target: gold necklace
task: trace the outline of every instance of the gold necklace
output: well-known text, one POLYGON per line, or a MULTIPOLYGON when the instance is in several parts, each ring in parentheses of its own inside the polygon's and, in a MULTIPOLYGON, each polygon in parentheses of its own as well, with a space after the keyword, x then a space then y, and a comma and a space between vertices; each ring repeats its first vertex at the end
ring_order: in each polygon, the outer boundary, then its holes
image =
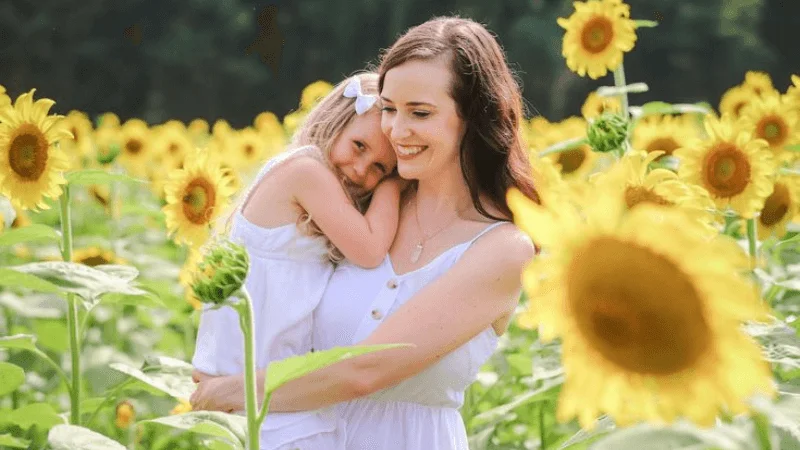
POLYGON ((418 262, 423 252, 425 243, 430 239, 438 234, 450 225, 466 210, 469 205, 457 211, 454 217, 448 221, 434 233, 426 236, 423 232, 418 217, 418 208, 417 193, 415 193, 414 200, 414 210, 416 222, 420 235, 422 235, 422 239, 418 241, 410 257, 410 261, 413 265, 418 262))

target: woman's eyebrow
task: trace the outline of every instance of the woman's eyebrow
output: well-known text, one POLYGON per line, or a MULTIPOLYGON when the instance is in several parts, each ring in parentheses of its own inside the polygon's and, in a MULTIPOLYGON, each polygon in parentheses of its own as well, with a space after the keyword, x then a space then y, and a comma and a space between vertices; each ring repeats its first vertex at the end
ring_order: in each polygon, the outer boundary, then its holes
MULTIPOLYGON (((435 105, 431 103, 427 102, 419 101, 410 101, 405 103, 405 105, 410 106, 426 106, 435 107, 435 105)), ((381 96, 381 100, 384 101, 391 102, 389 103, 394 103, 392 100, 387 98, 388 97, 381 96)))

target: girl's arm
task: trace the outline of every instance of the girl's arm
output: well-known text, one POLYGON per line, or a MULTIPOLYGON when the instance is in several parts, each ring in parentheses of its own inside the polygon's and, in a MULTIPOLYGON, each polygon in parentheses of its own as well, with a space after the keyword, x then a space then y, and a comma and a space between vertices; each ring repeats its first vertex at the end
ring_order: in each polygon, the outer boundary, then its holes
POLYGON ((287 169, 293 173, 289 174, 292 181, 290 187, 297 202, 312 218, 322 231, 347 259, 360 266, 367 268, 377 267, 384 259, 394 238, 398 225, 400 196, 403 184, 402 180, 390 178, 383 181, 376 188, 368 211, 362 215, 352 204, 333 172, 321 162, 311 158, 300 158, 288 164, 287 169))
MULTIPOLYGON (((270 404, 270 411, 292 411, 311 410, 363 396, 391 386, 422 371, 484 330, 500 318, 513 312, 517 304, 521 290, 521 269, 534 255, 533 244, 515 226, 499 226, 474 243, 451 269, 419 292, 381 324, 362 344, 410 343, 412 347, 387 350, 348 359, 283 385, 273 393, 270 404)), ((242 409, 243 395, 241 376, 206 378, 197 373, 201 381, 191 403, 200 409, 233 410, 242 409)), ((263 370, 258 373, 259 396, 263 395, 263 370)))

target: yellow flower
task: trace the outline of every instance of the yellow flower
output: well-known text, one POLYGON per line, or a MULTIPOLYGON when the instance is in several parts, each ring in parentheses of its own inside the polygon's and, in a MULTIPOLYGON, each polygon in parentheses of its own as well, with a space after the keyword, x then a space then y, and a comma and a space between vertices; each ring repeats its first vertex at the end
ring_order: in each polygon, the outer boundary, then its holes
POLYGON ((312 109, 320 100, 333 90, 334 86, 326 81, 320 80, 310 84, 304 88, 301 94, 300 104, 300 108, 307 111, 312 109))
POLYGON ((750 218, 763 207, 766 197, 770 194, 775 167, 767 142, 762 139, 753 138, 751 134, 744 130, 740 121, 735 121, 729 116, 723 116, 720 120, 707 115, 705 125, 708 139, 695 139, 687 146, 675 151, 675 155, 680 159, 679 174, 681 178, 704 188, 710 195, 720 211, 730 207, 743 218, 750 218))
POLYGON ((93 246, 88 248, 76 249, 73 253, 71 261, 93 267, 98 265, 117 264, 127 264, 127 260, 117 257, 111 250, 104 250, 98 247, 93 246))
POLYGON ((794 153, 789 151, 784 147, 800 143, 800 127, 798 123, 800 116, 800 103, 793 101, 788 97, 781 97, 777 92, 766 93, 742 110, 742 118, 747 130, 756 137, 767 141, 776 161, 787 161, 794 158, 794 153))
POLYGON ((194 310, 200 310, 202 307, 202 303, 197 297, 191 287, 191 284, 198 265, 202 260, 202 254, 198 249, 190 248, 186 259, 179 273, 178 279, 179 283, 184 289, 184 295, 186 302, 192 306, 194 310))
POLYGON ((197 247, 203 244, 208 237, 211 224, 225 209, 233 190, 229 185, 220 166, 215 160, 210 158, 205 150, 187 158, 183 168, 172 171, 165 186, 166 200, 167 204, 163 207, 168 231, 177 243, 197 247))
POLYGON ((591 92, 587 97, 581 109, 582 116, 587 120, 595 118, 606 112, 615 113, 621 113, 621 103, 618 97, 604 97, 599 95, 595 92, 591 92))
POLYGON ((675 150, 686 145, 691 139, 698 137, 694 127, 688 124, 686 119, 665 115, 662 116, 648 116, 646 120, 642 120, 637 123, 633 130, 631 144, 634 149, 649 152, 660 151, 667 155, 671 156, 675 150))
POLYGON ((257 116, 254 122, 255 128, 261 136, 264 143, 266 155, 264 156, 268 159, 280 153, 284 148, 287 142, 286 135, 282 124, 275 114, 268 112, 263 112, 257 116))
POLYGON ((776 92, 772 81, 768 73, 760 71, 749 71, 745 73, 745 78, 743 85, 750 88, 759 96, 763 96, 763 95, 776 92))
POLYGON ((589 0, 585 2, 573 2, 575 11, 568 19, 558 18, 557 23, 566 30, 563 40, 562 54, 566 59, 567 66, 581 76, 587 75, 594 80, 605 75, 609 70, 614 71, 622 62, 624 53, 632 50, 636 41, 635 24, 629 17, 629 6, 614 0, 589 0))
POLYGON ((147 166, 150 161, 151 156, 151 131, 146 123, 139 119, 130 119, 123 124, 120 130, 120 152, 118 160, 132 176, 141 177, 146 176, 147 170, 147 166))
MULTIPOLYGON (((555 162, 565 180, 581 180, 594 169, 599 155, 593 151, 588 144, 583 144, 571 149, 556 153, 552 153, 545 155, 555 162)), ((556 143, 576 138, 585 138, 587 134, 587 123, 582 117, 570 117, 560 122, 550 125, 547 130, 534 139, 534 147, 536 151, 540 151, 556 143)))
POLYGON ((723 235, 710 240, 705 230, 680 209, 645 204, 627 211, 621 198, 597 188, 581 209, 563 205, 549 209, 535 205, 514 189, 507 195, 515 222, 544 250, 524 268, 523 284, 528 297, 535 300, 523 314, 528 325, 538 326, 541 339, 561 338, 565 381, 559 400, 556 417, 563 422, 577 416, 583 428, 592 428, 597 417, 607 413, 622 427, 641 421, 672 422, 680 416, 709 427, 722 409, 735 413, 747 411, 746 400, 754 393, 774 394, 770 365, 764 361, 759 346, 741 330, 741 325, 748 320, 767 320, 768 312, 758 298, 756 288, 745 274, 750 265, 747 257, 735 241, 723 235))
POLYGON ((611 192, 621 198, 628 209, 632 209, 641 205, 647 204, 681 208, 690 218, 703 226, 711 237, 716 234, 717 230, 713 225, 719 222, 714 214, 715 204, 702 187, 682 181, 675 172, 660 168, 649 170, 649 164, 663 155, 660 151, 649 152, 631 151, 607 171, 596 174, 591 180, 595 186, 603 186, 606 192, 611 192))
POLYGON ((63 125, 70 133, 74 137, 61 140, 58 145, 63 149, 70 159, 73 168, 79 168, 83 167, 83 159, 90 156, 92 152, 92 135, 93 129, 91 121, 85 113, 73 110, 69 112, 64 119, 63 125))
POLYGON ((729 88, 720 99, 719 110, 721 115, 731 115, 734 119, 739 118, 744 108, 752 102, 756 100, 758 96, 751 86, 740 85, 729 88))
POLYGON ((293 135, 295 131, 303 122, 308 112, 304 110, 298 110, 290 113, 284 116, 283 126, 286 135, 289 136, 293 135))
POLYGON ((787 229, 787 225, 798 213, 800 209, 797 204, 800 202, 800 180, 795 176, 779 176, 774 182, 772 193, 768 196, 757 220, 757 232, 759 240, 764 240, 771 236, 782 238, 786 235, 787 229))
POLYGON ((24 209, 50 209, 43 199, 47 198, 56 199, 62 194, 62 185, 67 182, 61 173, 69 168, 69 161, 65 153, 54 143, 72 137, 63 126, 63 116, 47 114, 55 102, 49 99, 40 99, 33 102, 34 89, 27 93, 19 96, 15 103, 0 108, 0 193, 9 198, 13 204, 24 209))
POLYGON ((11 104, 11 100, 9 96, 7 95, 6 90, 4 86, 0 85, 0 108, 1 108, 10 104, 11 104))
POLYGON ((116 128, 120 127, 121 123, 119 117, 115 114, 111 112, 108 112, 101 114, 98 120, 98 128, 103 128, 107 127, 112 128, 116 128))
POLYGON ((180 399, 177 405, 170 411, 169 415, 174 415, 186 413, 192 411, 192 407, 188 399, 180 399))
POLYGON ((794 84, 787 89, 786 96, 796 103, 800 104, 800 76, 796 75, 791 75, 791 79, 794 84))
POLYGON ((260 134, 253 128, 246 128, 236 132, 230 141, 228 151, 233 151, 238 155, 236 158, 236 166, 246 171, 251 171, 258 168, 259 164, 266 158, 266 148, 264 140, 260 134))
POLYGON ((123 429, 127 429, 135 419, 135 411, 132 404, 128 401, 122 401, 117 405, 116 410, 116 415, 115 424, 118 428, 123 429))

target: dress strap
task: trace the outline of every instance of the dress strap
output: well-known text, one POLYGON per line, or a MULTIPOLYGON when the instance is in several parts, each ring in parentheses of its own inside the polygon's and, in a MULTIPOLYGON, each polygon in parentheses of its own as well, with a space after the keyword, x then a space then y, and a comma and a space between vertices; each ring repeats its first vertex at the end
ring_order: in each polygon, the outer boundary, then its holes
POLYGON ((510 223, 511 222, 502 221, 498 221, 486 227, 475 236, 469 241, 467 247, 471 246, 473 243, 483 235, 488 232, 494 228, 498 226, 506 223, 510 223))

